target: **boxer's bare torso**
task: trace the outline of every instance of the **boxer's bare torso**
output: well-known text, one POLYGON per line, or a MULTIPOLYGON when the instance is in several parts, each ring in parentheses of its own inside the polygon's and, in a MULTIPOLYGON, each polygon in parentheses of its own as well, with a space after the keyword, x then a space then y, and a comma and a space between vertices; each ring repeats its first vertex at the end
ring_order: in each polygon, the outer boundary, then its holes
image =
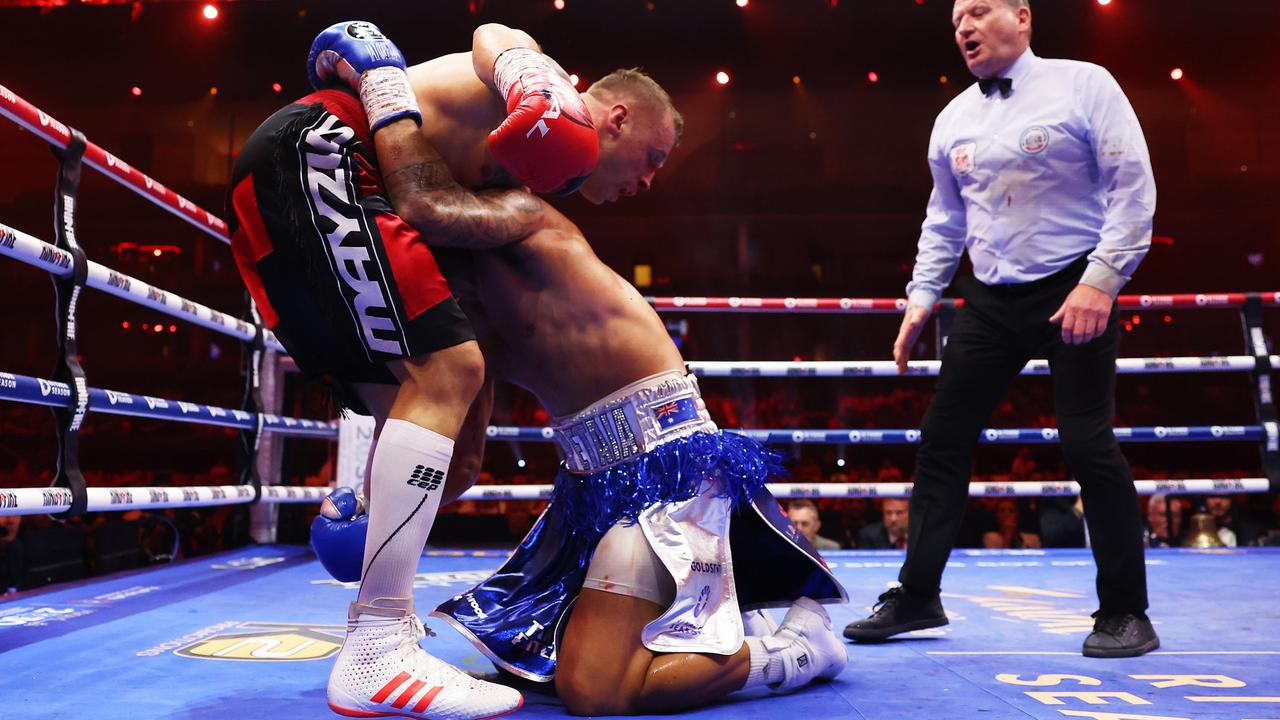
MULTIPOLYGON (((547 207, 547 228, 498 251, 436 251, 444 273, 476 330, 490 374, 530 390, 554 416, 577 411, 623 387, 649 375, 683 368, 683 360, 658 316, 638 291, 599 259, 576 226, 556 210, 547 207)), ((423 116, 423 132, 461 184, 474 188, 511 183, 504 171, 494 163, 486 147, 487 134, 505 118, 504 104, 475 76, 469 52, 444 56, 408 69, 423 116)))

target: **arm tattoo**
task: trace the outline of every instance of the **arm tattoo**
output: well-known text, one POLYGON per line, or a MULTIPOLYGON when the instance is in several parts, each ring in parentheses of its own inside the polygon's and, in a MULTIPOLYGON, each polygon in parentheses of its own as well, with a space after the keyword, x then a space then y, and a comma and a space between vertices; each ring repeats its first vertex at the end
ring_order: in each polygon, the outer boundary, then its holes
POLYGON ((472 192, 457 183, 443 160, 437 155, 428 160, 398 167, 383 178, 395 207, 423 207, 426 211, 416 215, 426 227, 420 228, 430 233, 429 240, 432 244, 478 248, 496 247, 525 238, 541 227, 545 217, 545 206, 542 201, 523 189, 496 189, 472 192))

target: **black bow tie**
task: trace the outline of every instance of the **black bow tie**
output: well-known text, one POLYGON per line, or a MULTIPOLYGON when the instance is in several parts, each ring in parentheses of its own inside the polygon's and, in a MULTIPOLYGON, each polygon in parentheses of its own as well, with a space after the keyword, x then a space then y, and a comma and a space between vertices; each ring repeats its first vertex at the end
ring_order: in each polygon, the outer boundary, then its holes
POLYGON ((986 78, 977 80, 981 91, 984 95, 989 96, 995 88, 999 88, 1001 96, 1007 98, 1010 94, 1012 90, 1012 80, 1009 78, 986 78))

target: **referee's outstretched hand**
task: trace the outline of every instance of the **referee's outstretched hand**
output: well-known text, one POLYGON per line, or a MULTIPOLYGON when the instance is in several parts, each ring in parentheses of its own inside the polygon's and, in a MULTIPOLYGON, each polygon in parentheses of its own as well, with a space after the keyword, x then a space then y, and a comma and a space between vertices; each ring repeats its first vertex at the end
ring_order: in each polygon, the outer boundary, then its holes
POLYGON ((1088 285, 1079 284, 1068 296, 1062 305, 1048 321, 1061 326, 1061 335, 1064 343, 1075 345, 1082 345, 1100 336, 1105 332, 1114 301, 1109 294, 1088 285))
POLYGON ((906 373, 907 367, 911 352, 917 341, 931 312, 932 308, 915 305, 908 305, 898 335, 893 346, 893 357, 900 375, 906 373))

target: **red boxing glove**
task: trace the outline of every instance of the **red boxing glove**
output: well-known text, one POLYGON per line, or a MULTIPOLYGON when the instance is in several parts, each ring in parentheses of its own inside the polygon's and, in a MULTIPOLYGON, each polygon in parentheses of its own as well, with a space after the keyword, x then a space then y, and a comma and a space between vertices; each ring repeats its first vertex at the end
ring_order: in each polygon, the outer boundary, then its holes
POLYGON ((506 99, 508 116, 488 137, 488 145, 495 159, 513 176, 537 193, 569 193, 575 191, 595 168, 599 152, 598 136, 585 103, 557 65, 543 54, 529 48, 515 48, 502 53, 495 64, 495 85, 506 99))

